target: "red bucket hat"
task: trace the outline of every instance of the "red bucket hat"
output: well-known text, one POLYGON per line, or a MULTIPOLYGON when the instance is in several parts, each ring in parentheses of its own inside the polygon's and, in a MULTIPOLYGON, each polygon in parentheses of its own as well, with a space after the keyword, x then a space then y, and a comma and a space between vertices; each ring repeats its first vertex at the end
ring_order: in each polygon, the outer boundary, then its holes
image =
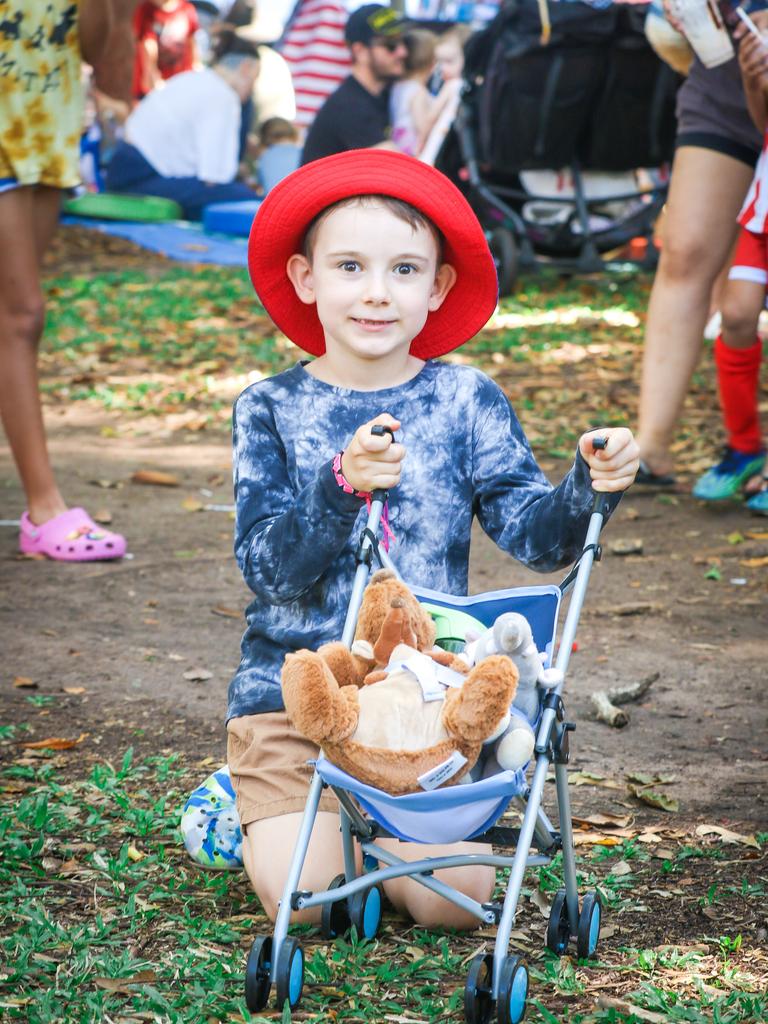
POLYGON ((434 168, 404 154, 384 150, 368 149, 345 152, 314 161, 287 176, 268 193, 257 213, 251 229, 248 250, 249 273, 258 296, 274 323, 296 344, 316 357, 325 352, 325 338, 315 307, 300 301, 286 273, 288 257, 300 251, 306 230, 319 213, 337 201, 357 195, 384 195, 405 201, 419 210, 435 224, 445 239, 443 259, 457 270, 457 279, 439 310, 429 313, 425 326, 412 342, 410 352, 418 358, 427 359, 447 353, 467 341, 485 325, 495 309, 498 291, 496 269, 482 229, 468 202, 450 180, 434 168))

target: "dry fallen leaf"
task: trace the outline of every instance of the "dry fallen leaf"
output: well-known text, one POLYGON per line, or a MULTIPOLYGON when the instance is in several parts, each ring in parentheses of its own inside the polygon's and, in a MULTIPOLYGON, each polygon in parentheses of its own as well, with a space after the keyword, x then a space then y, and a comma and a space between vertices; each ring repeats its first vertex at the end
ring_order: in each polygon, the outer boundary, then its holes
POLYGON ((664 605, 658 602, 641 601, 639 602, 629 602, 612 605, 601 606, 595 608, 594 614, 600 616, 630 616, 648 614, 657 614, 664 611, 664 605))
POLYGON ((719 836, 724 844, 740 844, 759 849, 759 843, 754 835, 746 835, 735 832, 720 826, 704 824, 696 827, 696 835, 702 837, 713 834, 719 836))
POLYGON ((93 977, 93 983, 98 987, 117 994, 131 995, 132 993, 130 986, 138 984, 151 983, 155 982, 157 978, 156 972, 152 970, 145 970, 127 978, 93 977))
POLYGON ((643 542, 642 538, 636 537, 634 538, 617 538, 609 544, 609 552, 618 556, 623 556, 633 554, 643 554, 643 542))
POLYGON ((629 784, 627 789, 638 799, 650 806, 655 807, 668 812, 675 812, 679 811, 679 802, 676 798, 668 796, 666 793, 655 791, 646 787, 640 786, 633 784, 629 784))
POLYGON ((585 771, 574 771, 568 773, 568 778, 569 784, 578 786, 583 785, 591 785, 613 789, 623 789, 623 786, 617 782, 600 775, 585 771))
POLYGON ((541 890, 537 888, 532 891, 529 897, 530 902, 535 906, 536 906, 542 916, 548 919, 551 909, 551 905, 550 901, 547 897, 541 890))
POLYGON ((27 749, 38 749, 63 750, 72 748, 81 743, 89 734, 87 733, 81 733, 77 739, 68 739, 60 737, 50 737, 36 741, 22 740, 18 742, 27 749))
POLYGON ((103 525, 109 525, 112 521, 112 515, 110 511, 106 509, 97 509, 93 516, 94 521, 103 525))
POLYGON ((157 470, 139 470, 133 473, 131 479, 134 483, 173 487, 179 486, 179 481, 177 477, 169 473, 157 470))
POLYGON ((204 681, 212 678, 212 672, 202 667, 195 667, 190 669, 189 669, 183 673, 183 678, 189 681, 204 681))
POLYGON ((601 995, 597 999, 596 1004, 599 1009, 617 1011, 624 1016, 633 1017, 648 1024, 667 1024, 669 1017, 665 1014, 647 1010, 641 1007, 617 998, 601 995))
POLYGON ((631 865, 626 860, 621 860, 610 866, 609 874, 616 877, 624 876, 632 873, 633 870, 631 865))
POLYGON ((625 828, 631 824, 633 820, 633 815, 619 815, 607 813, 597 813, 584 817, 573 816, 572 820, 575 825, 584 825, 610 829, 625 828))
POLYGON ((739 564, 748 567, 763 567, 768 566, 768 556, 764 556, 760 557, 748 558, 739 561, 739 564))
POLYGON ((86 692, 86 687, 79 687, 62 687, 63 692, 72 695, 78 695, 82 694, 86 692))
POLYGON ((215 606, 211 608, 211 612, 216 615, 240 620, 242 613, 237 609, 230 608, 223 606, 215 606))
POLYGON ((15 688, 36 689, 38 686, 37 682, 28 677, 16 676, 13 681, 13 685, 15 688))
POLYGON ((191 497, 186 497, 181 504, 184 509, 189 512, 198 512, 203 510, 203 503, 198 499, 191 497))
POLYGON ((141 851, 132 843, 128 845, 127 855, 130 860, 134 862, 137 862, 143 859, 147 855, 141 851))
POLYGON ((588 845, 610 847, 620 845, 623 837, 615 834, 607 834, 595 831, 577 831, 574 832, 573 840, 575 846, 588 845))
POLYGON ((676 850, 670 847, 661 847, 661 846, 652 851, 652 856, 657 859, 666 860, 673 860, 676 854, 676 850))

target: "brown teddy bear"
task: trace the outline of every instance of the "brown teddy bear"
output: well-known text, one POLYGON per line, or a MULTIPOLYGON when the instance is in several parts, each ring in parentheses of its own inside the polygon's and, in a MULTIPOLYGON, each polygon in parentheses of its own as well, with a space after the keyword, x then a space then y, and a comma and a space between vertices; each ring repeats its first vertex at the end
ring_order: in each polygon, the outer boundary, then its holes
POLYGON ((504 655, 492 655, 470 669, 462 659, 435 648, 435 623, 408 588, 388 569, 374 573, 363 597, 352 650, 341 643, 328 643, 315 652, 303 650, 287 655, 282 674, 283 698, 288 715, 298 731, 320 746, 330 761, 359 780, 396 796, 462 780, 477 760, 482 746, 507 722, 519 675, 513 661, 504 655))

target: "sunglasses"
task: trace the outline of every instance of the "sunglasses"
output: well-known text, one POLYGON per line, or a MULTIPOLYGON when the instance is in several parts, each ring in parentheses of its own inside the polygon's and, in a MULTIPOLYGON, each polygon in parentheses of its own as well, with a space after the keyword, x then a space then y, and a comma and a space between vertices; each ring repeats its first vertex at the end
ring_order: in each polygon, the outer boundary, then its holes
POLYGON ((404 39, 400 38, 390 38, 388 39, 377 39, 372 42, 371 45, 381 47, 392 53, 396 52, 399 48, 407 48, 404 39))

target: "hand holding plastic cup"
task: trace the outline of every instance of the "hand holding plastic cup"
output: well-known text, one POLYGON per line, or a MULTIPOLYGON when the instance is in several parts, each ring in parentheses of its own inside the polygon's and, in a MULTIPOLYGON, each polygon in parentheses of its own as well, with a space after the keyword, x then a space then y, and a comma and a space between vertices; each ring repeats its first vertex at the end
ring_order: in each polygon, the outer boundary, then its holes
POLYGON ((735 54, 733 45, 719 9, 716 0, 674 0, 673 5, 675 18, 694 51, 705 67, 714 68, 733 58, 735 54))

